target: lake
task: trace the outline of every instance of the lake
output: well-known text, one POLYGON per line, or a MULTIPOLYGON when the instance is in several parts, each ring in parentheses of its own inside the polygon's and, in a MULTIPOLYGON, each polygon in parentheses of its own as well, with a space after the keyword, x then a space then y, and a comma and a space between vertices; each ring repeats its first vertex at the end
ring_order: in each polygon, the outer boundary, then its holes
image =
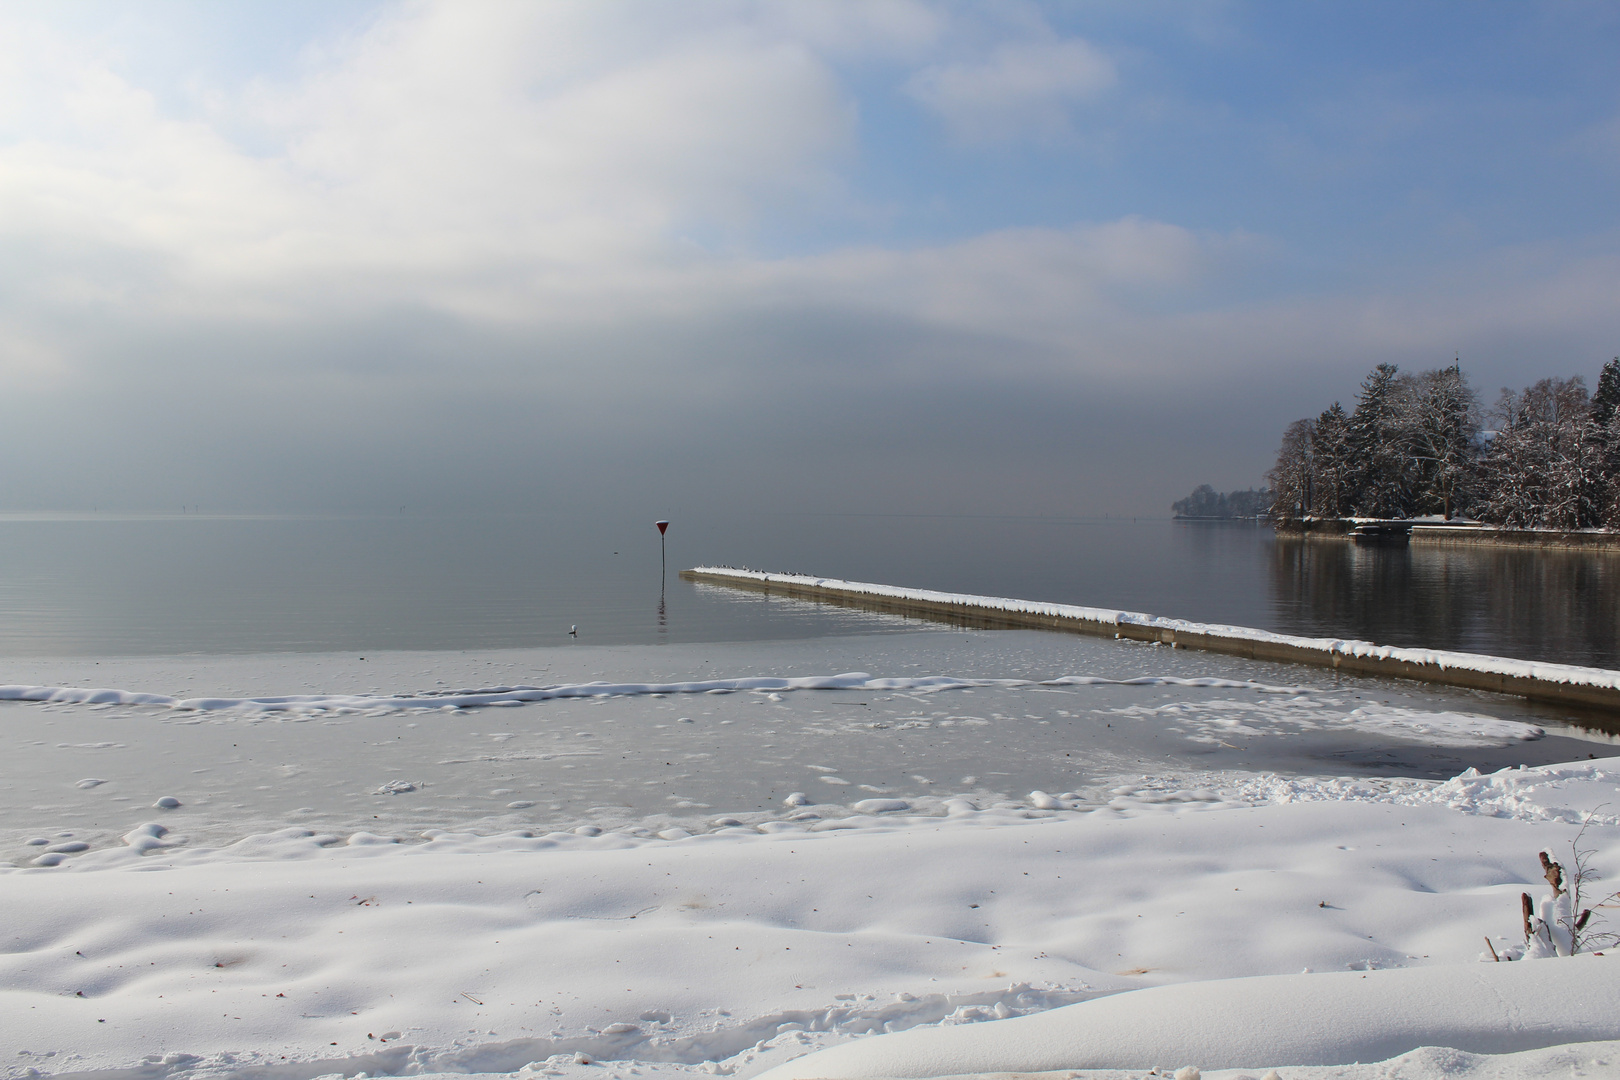
POLYGON ((1051 791, 1072 808, 1107 806, 1121 798, 1243 798, 1255 776, 1327 776, 1430 781, 1460 772, 1607 754, 1613 738, 1584 718, 1496 696, 1058 633, 945 631, 938 624, 681 582, 678 567, 715 563, 1135 610, 1199 620, 1615 666, 1613 559, 1609 557, 1479 549, 1365 548, 1334 542, 1280 541, 1256 526, 1159 520, 876 517, 742 512, 672 522, 665 570, 653 521, 533 516, 347 518, 105 517, 0 519, 0 683, 114 688, 179 697, 356 694, 362 699, 293 712, 109 704, 2 703, 14 780, 0 801, 0 849, 27 863, 42 835, 112 850, 168 796, 181 803, 162 818, 197 843, 222 843, 292 825, 327 832, 586 828, 712 831, 719 816, 771 828, 805 814, 833 819, 874 797, 937 813, 954 796, 988 807, 1051 791), (902 680, 947 675, 990 682, 936 691, 926 686, 790 693, 625 691, 513 708, 442 708, 433 695, 456 687, 612 683, 816 676, 853 671, 902 680), (403 706, 372 706, 364 697, 424 694, 403 706))
POLYGON ((1255 525, 1139 519, 882 516, 759 510, 676 518, 669 532, 666 572, 652 519, 543 515, 343 517, 81 516, 0 516, 0 654, 10 657, 497 649, 547 646, 779 640, 911 630, 915 622, 692 586, 678 579, 677 569, 699 564, 726 564, 927 588, 1128 609, 1187 619, 1607 667, 1620 667, 1620 555, 1488 548, 1362 547, 1343 542, 1281 539, 1255 525))

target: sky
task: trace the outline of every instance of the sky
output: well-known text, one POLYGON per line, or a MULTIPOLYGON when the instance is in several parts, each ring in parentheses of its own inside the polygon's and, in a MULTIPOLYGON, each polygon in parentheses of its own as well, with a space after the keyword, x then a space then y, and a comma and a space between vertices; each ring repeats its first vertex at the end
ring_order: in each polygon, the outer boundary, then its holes
POLYGON ((1159 515, 1200 482, 1231 490, 1261 483, 1286 423, 1352 396, 1375 363, 1422 371, 1459 360, 1484 399, 1548 375, 1595 377, 1620 344, 1620 7, 1604 2, 920 2, 916 0, 493 0, 0 3, 0 510, 310 512, 627 510, 665 515, 749 504, 865 514, 1159 515))

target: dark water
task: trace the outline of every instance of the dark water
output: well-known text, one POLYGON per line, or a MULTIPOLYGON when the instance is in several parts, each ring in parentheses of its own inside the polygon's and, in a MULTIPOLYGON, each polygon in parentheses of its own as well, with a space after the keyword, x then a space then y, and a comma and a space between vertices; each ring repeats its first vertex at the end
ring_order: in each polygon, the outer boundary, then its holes
POLYGON ((1297 633, 1362 637, 1397 645, 1429 645, 1467 651, 1614 668, 1620 667, 1620 554, 1495 548, 1379 548, 1336 542, 1279 540, 1266 544, 1274 625, 1297 633))
POLYGON ((661 571, 659 539, 650 519, 580 519, 570 515, 362 518, 0 518, 0 656, 85 655, 494 648, 581 643, 773 640, 907 629, 900 620, 695 587, 675 577, 682 566, 719 563, 930 588, 1121 608, 1196 620, 1620 668, 1620 556, 1481 548, 1368 548, 1341 542, 1281 540, 1259 527, 1157 520, 855 516, 758 510, 678 518, 668 536, 668 573, 661 571))

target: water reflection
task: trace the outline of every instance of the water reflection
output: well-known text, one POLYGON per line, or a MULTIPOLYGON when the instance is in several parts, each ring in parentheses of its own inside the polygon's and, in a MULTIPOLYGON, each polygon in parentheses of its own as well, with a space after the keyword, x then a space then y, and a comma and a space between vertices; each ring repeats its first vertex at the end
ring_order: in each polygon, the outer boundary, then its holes
POLYGON ((1318 636, 1358 637, 1386 644, 1450 649, 1612 668, 1620 666, 1620 553, 1480 547, 1367 546, 1341 541, 1277 537, 1271 545, 1271 601, 1275 630, 1318 636))
POLYGON ((544 516, 227 519, 0 519, 0 656, 511 648, 571 643, 603 644, 800 639, 836 634, 904 631, 903 621, 840 608, 770 602, 752 594, 692 587, 674 572, 697 563, 744 565, 896 585, 1138 611, 1205 622, 1620 668, 1620 554, 1477 547, 1362 548, 1346 541, 1279 538, 1257 524, 1120 519, 866 516, 740 511, 684 519, 667 552, 641 514, 619 518, 544 516))

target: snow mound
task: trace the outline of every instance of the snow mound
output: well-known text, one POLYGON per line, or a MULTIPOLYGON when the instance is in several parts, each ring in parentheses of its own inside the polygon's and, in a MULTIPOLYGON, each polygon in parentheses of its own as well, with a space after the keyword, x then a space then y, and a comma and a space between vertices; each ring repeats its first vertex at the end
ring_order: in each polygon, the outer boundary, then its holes
MULTIPOLYGON (((1504 1055, 1477 1055, 1447 1047, 1424 1047, 1385 1061, 1340 1066, 1288 1068, 1286 1080, 1503 1080, 1569 1080, 1573 1077, 1610 1076, 1620 1065, 1620 1042, 1595 1040, 1504 1055)), ((1050 1073, 1023 1073, 967 1074, 935 1080, 1080 1080, 1140 1080, 1139 1071, 1101 1070, 1068 1070, 1050 1073)), ((1202 1070, 1199 1080, 1256 1080, 1253 1070, 1202 1070)), ((1159 1070, 1166 1079, 1185 1073, 1185 1069, 1159 1070)))
POLYGON ((1570 960, 1256 977, 1172 985, 1128 992, 1009 1020, 970 1026, 917 1029, 839 1045, 763 1072, 759 1080, 866 1080, 870 1078, 922 1078, 977 1072, 1036 1072, 1077 1069, 1173 1067, 1191 1062, 1208 1069, 1338 1065, 1389 1058, 1425 1047, 1448 1047, 1476 1054, 1507 1054, 1577 1042, 1620 1039, 1620 1014, 1612 1008, 1620 993, 1620 962, 1590 955, 1570 960))
POLYGON ((1304 802, 1367 802, 1409 806, 1440 806, 1478 816, 1508 818, 1535 823, 1556 822, 1575 825, 1620 826, 1620 757, 1529 767, 1510 767, 1483 775, 1474 767, 1440 784, 1422 780, 1309 777, 1282 777, 1267 773, 1234 785, 1227 794, 1234 800, 1255 804, 1282 804, 1304 802))
POLYGON ((1557 821, 1571 824, 1620 825, 1620 769, 1615 768, 1619 759, 1604 759, 1526 768, 1505 769, 1485 775, 1472 768, 1422 793, 1422 800, 1475 814, 1535 821, 1557 821))

